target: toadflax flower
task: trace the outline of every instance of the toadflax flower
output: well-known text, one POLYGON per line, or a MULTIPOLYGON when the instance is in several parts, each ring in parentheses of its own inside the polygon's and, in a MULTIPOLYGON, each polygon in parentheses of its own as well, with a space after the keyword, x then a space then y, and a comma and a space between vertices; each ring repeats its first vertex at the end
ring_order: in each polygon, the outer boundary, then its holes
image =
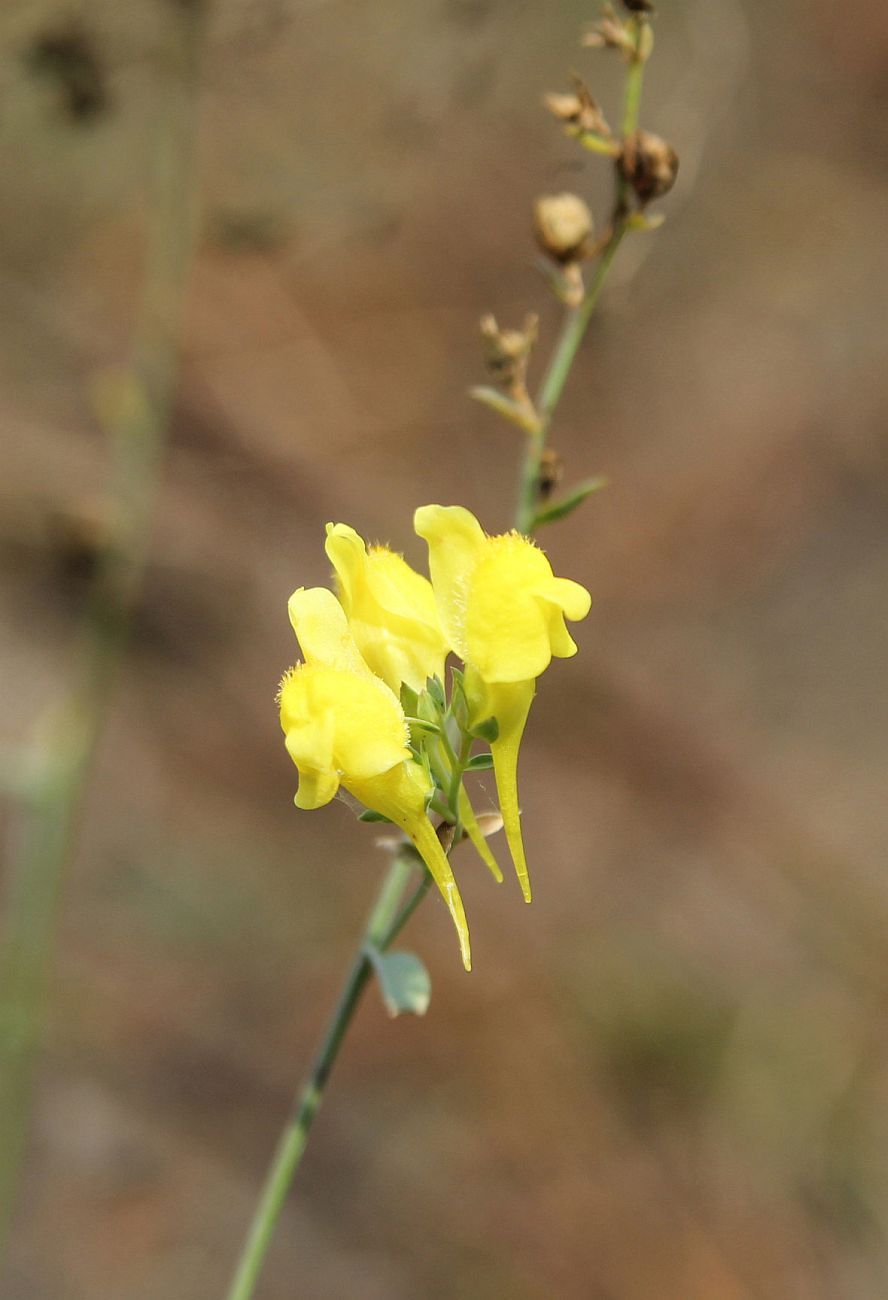
MULTIPOLYGON (((350 525, 327 523, 325 550, 335 570, 337 593, 360 652, 369 667, 399 696, 402 683, 420 695, 429 678, 443 679, 448 646, 442 630, 433 589, 429 580, 412 569, 401 555, 382 545, 368 546, 350 525)), ((501 872, 481 832, 465 789, 459 788, 460 820, 471 842, 496 879, 502 880, 501 872)))
POLYGON ((325 550, 335 570, 337 592, 359 650, 369 667, 398 695, 402 682, 418 693, 423 690, 429 677, 443 677, 443 667, 448 648, 440 623, 434 594, 428 579, 415 572, 400 555, 384 546, 367 546, 354 529, 344 524, 328 524, 325 550))
POLYGON ((529 539, 515 532, 493 537, 486 535, 475 517, 465 508, 428 505, 415 512, 415 531, 428 542, 430 571, 441 623, 450 646, 466 662, 465 689, 472 728, 494 717, 499 731, 491 744, 499 800, 506 836, 525 899, 530 902, 531 892, 521 832, 517 785, 517 753, 538 677, 554 657, 570 657, 577 649, 565 626, 565 617, 575 621, 586 617, 592 604, 588 591, 576 582, 555 576, 545 554, 529 539))
POLYGON ((447 905, 456 928, 466 970, 471 968, 469 935, 461 897, 448 860, 425 810, 432 783, 424 766, 414 761, 408 747, 408 727, 400 702, 383 680, 372 672, 361 655, 339 600, 327 588, 298 589, 289 600, 289 615, 305 658, 285 675, 280 688, 280 716, 287 749, 300 773, 295 802, 299 808, 314 809, 331 801, 341 784, 366 807, 390 819, 407 834, 426 864, 447 905))

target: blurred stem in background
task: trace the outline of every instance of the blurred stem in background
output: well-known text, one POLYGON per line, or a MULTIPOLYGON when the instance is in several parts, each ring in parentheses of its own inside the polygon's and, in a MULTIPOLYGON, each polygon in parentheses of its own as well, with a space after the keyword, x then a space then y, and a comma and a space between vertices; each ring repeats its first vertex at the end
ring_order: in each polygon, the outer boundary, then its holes
MULTIPOLYGON (((399 850, 382 882, 373 909, 322 1037, 314 1061, 276 1148, 226 1300, 251 1300, 282 1208, 305 1150, 310 1131, 340 1049, 374 968, 370 952, 385 953, 424 897, 432 880, 427 872, 402 903, 415 860, 399 850)), ((589 286, 579 303, 566 307, 562 326, 546 370, 537 403, 535 427, 526 427, 528 437, 521 474, 514 526, 529 537, 539 521, 541 464, 552 418, 616 253, 629 226, 628 184, 616 166, 616 195, 611 229, 589 286)), ((640 52, 646 25, 645 17, 633 17, 627 26, 634 39, 635 56, 628 60, 621 131, 624 138, 637 129, 646 54, 640 52)))
POLYGON ((126 646, 147 558, 153 513, 178 376, 182 316, 194 228, 193 200, 200 64, 207 18, 203 3, 170 4, 167 82, 158 96, 154 154, 146 201, 147 240, 143 296, 128 368, 102 384, 97 400, 109 439, 111 460, 107 498, 107 540, 97 558, 96 571, 79 634, 72 682, 64 698, 49 705, 29 754, 22 756, 15 782, 21 806, 12 844, 0 962, 0 1265, 5 1253, 19 1172, 26 1143, 35 1061, 43 1031, 62 878, 77 837, 79 816, 94 757, 126 646))

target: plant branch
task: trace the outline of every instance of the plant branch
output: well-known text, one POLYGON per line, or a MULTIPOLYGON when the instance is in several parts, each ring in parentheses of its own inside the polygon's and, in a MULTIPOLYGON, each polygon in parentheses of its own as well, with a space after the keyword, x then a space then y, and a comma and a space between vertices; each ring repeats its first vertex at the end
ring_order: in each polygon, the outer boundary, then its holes
MULTIPOLYGON (((529 434, 525 458, 522 465, 515 525, 517 530, 526 535, 532 534, 537 511, 541 465, 553 417, 611 267, 627 230, 629 211, 627 182, 616 168, 616 196, 610 235, 602 250, 591 281, 580 303, 566 308, 561 328, 543 378, 535 405, 539 420, 538 428, 529 434)), ((636 129, 639 117, 645 62, 637 56, 629 64, 626 78, 621 129, 624 138, 636 129)), ((637 53, 643 27, 640 20, 636 20, 635 40, 637 53)))

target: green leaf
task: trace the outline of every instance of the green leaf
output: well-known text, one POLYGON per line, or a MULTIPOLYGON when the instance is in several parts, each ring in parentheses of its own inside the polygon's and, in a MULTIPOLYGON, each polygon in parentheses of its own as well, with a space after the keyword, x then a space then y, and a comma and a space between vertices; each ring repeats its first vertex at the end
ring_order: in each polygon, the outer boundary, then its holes
POLYGON ((412 952, 404 950, 385 952, 374 946, 368 946, 366 951, 375 971, 383 1000, 387 1010, 392 1017, 404 1014, 424 1015, 428 1008, 431 995, 431 985, 429 973, 420 958, 412 952))
POLYGON ((491 717, 478 724, 472 729, 470 734, 491 744, 495 742, 499 735, 499 725, 495 717, 491 717))
POLYGON ((602 475, 582 481, 570 494, 558 501, 539 510, 534 519, 534 528, 544 524, 554 522, 567 516, 575 510, 588 496, 608 486, 608 479, 602 475))
POLYGON ((493 757, 491 753, 480 753, 471 758, 465 768, 466 772, 489 770, 493 767, 493 757))
POLYGON ((359 815, 358 820, 367 823, 379 823, 377 822, 392 824, 390 819, 384 815, 371 809, 367 809, 359 815))

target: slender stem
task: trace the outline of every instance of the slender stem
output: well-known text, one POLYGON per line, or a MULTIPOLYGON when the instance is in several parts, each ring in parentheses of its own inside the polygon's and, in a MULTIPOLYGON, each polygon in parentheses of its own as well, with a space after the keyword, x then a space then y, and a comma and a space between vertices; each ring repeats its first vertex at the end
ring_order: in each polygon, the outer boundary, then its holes
POLYGON ((464 733, 460 747, 459 754, 454 754, 454 761, 449 792, 449 799, 450 805, 457 819, 457 826, 459 826, 459 794, 466 766, 469 760, 472 744, 472 737, 464 733))
MULTIPOLYGON (((637 128, 639 117, 645 64, 643 58, 634 58, 629 65, 624 90, 622 125, 622 134, 624 138, 637 128)), ((641 20, 636 20, 636 51, 638 48, 642 31, 642 25, 641 20)))
POLYGON ((399 907, 404 890, 417 865, 416 859, 402 852, 395 857, 382 885, 336 1003, 326 1027, 307 1078, 300 1092, 291 1118, 281 1135, 228 1295, 228 1300, 250 1300, 291 1183, 304 1153, 311 1127, 341 1045, 372 971, 366 950, 370 945, 384 951, 392 942, 427 892, 431 879, 427 871, 405 903, 399 907))
MULTIPOLYGON (((527 535, 532 533, 536 516, 541 465, 553 417, 614 259, 626 232, 628 211, 626 183, 617 168, 616 179, 616 197, 611 235, 602 251, 592 279, 581 302, 577 306, 566 307, 562 325, 542 381, 536 403, 539 422, 537 429, 529 435, 525 458, 522 465, 515 525, 518 531, 527 535)), ((622 135, 627 137, 638 125, 645 61, 637 57, 629 64, 624 92, 622 135)), ((642 27, 640 20, 636 20, 636 48, 639 44, 642 27)))
POLYGON ((73 681, 63 702, 51 708, 44 719, 12 847, 5 924, 0 965, 0 1257, 8 1235, 19 1168, 24 1153, 33 1070, 42 1031, 62 875, 77 835, 79 812, 92 769, 92 761, 128 637, 131 614, 144 569, 161 462, 177 376, 181 315, 191 246, 197 71, 204 22, 201 6, 181 6, 172 29, 170 85, 160 104, 149 206, 150 219, 142 311, 134 339, 131 370, 121 382, 109 428, 113 456, 107 504, 115 536, 98 558, 97 573, 79 635, 73 681))

